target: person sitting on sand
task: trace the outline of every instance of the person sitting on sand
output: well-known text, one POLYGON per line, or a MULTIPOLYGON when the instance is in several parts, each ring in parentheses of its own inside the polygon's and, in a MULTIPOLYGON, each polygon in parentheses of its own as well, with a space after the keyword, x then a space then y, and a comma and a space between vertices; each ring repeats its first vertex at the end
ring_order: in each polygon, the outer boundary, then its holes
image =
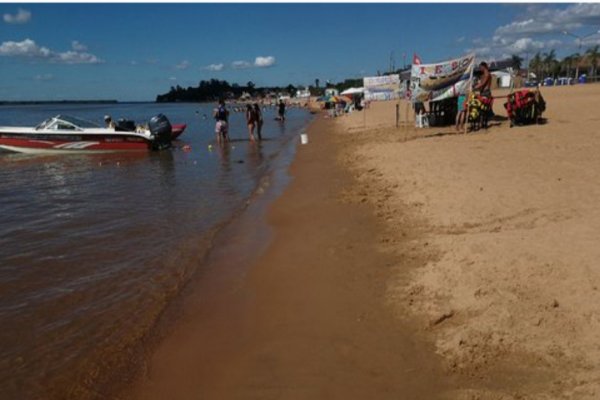
POLYGON ((246 109, 246 118, 248 129, 249 137, 251 142, 255 142, 254 131, 255 128, 257 124, 257 116, 255 111, 252 105, 251 104, 247 104, 246 109))
POLYGON ((218 107, 213 110, 213 116, 216 120, 215 131, 218 144, 224 143, 229 141, 228 132, 228 121, 229 111, 226 109, 224 100, 220 99, 218 107))
POLYGON ((263 119, 262 112, 261 112, 259 104, 255 103, 253 107, 256 115, 257 121, 257 126, 256 124, 257 130, 257 136, 259 141, 262 140, 262 127, 264 122, 263 119))

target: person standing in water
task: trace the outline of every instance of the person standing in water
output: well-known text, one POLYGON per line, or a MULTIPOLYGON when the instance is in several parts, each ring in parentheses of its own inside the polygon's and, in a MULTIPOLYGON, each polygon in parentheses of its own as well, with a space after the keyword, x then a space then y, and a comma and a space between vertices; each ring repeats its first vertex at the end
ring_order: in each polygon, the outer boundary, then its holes
POLYGON ((263 118, 262 113, 260 107, 258 103, 254 103, 253 107, 255 112, 256 117, 256 121, 257 135, 259 141, 263 140, 262 139, 262 134, 263 118))
POLYGON ((256 127, 257 123, 257 116, 255 110, 251 104, 247 104, 246 111, 246 118, 248 129, 249 137, 251 142, 255 142, 254 131, 256 127))
POLYGON ((285 121, 285 109, 286 107, 284 102, 281 98, 278 107, 278 119, 282 121, 285 121))
POLYGON ((219 144, 229 142, 228 129, 228 121, 229 111, 226 109, 224 100, 220 99, 218 106, 213 112, 213 116, 216 120, 215 129, 216 137, 219 144))

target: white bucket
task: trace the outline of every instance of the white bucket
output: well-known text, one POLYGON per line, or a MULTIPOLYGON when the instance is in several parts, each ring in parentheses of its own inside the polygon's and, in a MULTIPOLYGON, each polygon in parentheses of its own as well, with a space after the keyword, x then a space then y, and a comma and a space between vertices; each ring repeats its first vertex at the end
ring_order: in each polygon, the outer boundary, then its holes
POLYGON ((305 133, 301 133, 300 136, 301 140, 301 144, 305 145, 306 144, 308 143, 308 135, 305 133))

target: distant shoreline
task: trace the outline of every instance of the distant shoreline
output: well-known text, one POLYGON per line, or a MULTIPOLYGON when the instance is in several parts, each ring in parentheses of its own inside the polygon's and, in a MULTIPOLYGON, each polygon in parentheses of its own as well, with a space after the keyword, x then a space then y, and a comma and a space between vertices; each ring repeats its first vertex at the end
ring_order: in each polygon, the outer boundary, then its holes
POLYGON ((44 101, 30 100, 28 101, 0 101, 0 105, 34 105, 57 104, 115 104, 120 103, 116 100, 70 100, 48 101, 44 101))

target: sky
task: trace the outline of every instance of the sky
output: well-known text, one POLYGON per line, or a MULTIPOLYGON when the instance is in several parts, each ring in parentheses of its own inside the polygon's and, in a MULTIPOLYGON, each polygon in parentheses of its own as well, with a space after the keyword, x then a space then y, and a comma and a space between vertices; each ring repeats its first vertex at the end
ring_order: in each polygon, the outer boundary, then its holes
POLYGON ((319 78, 320 84, 373 75, 410 62, 416 52, 425 64, 476 52, 478 59, 493 60, 516 54, 528 60, 537 52, 555 50, 559 58, 578 51, 600 43, 600 3, 573 4, 417 3, 382 4, 338 3, 275 4, 141 3, 120 4, 116 3, 0 3, 0 100, 115 99, 121 101, 151 101, 175 85, 197 87, 200 81, 213 78, 244 85, 250 81, 259 86, 309 85, 319 78), (565 30, 575 36, 562 34, 565 30))

